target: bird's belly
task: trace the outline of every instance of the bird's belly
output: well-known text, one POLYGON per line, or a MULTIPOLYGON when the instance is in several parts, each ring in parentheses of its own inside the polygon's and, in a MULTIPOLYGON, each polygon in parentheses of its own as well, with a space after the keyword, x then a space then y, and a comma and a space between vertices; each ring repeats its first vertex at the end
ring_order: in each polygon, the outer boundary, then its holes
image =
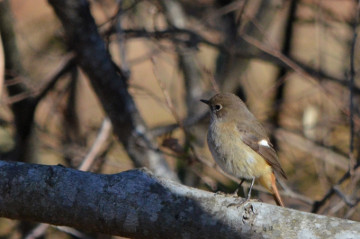
POLYGON ((211 152, 216 162, 225 172, 238 178, 243 178, 250 179, 254 177, 257 178, 268 172, 271 172, 271 168, 261 156, 244 143, 242 142, 240 134, 237 130, 235 126, 231 128, 231 125, 223 125, 220 124, 216 125, 212 125, 213 129, 209 130, 208 137, 208 144, 211 152))

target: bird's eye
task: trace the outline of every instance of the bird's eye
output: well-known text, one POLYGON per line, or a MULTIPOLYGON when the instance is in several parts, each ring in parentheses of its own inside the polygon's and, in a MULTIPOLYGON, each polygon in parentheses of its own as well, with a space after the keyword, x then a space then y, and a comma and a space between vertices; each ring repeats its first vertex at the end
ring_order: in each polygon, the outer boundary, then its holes
POLYGON ((214 108, 216 112, 217 111, 218 111, 222 109, 222 105, 220 104, 216 104, 214 108))

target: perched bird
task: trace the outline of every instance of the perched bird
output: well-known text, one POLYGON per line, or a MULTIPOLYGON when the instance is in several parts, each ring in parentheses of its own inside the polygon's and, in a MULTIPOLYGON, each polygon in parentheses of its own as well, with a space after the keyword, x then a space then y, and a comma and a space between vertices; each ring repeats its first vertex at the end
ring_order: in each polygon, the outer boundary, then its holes
POLYGON ((263 126, 248 109, 242 100, 235 95, 230 93, 218 93, 209 100, 200 100, 210 107, 211 117, 207 138, 208 146, 216 163, 227 173, 236 177, 242 180, 239 186, 245 179, 252 180, 247 199, 251 198, 251 192, 255 179, 271 193, 273 194, 275 200, 278 205, 284 206, 276 185, 276 177, 281 176, 286 179, 286 175, 278 161, 278 157, 269 139, 263 126))

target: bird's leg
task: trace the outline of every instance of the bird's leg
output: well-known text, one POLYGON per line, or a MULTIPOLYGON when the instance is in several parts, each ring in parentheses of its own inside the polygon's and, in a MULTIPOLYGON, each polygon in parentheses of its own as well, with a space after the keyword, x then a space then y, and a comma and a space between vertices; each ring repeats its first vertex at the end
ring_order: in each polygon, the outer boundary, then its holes
MULTIPOLYGON (((236 204, 232 203, 228 205, 228 207, 236 205, 236 206, 240 206, 244 204, 250 200, 251 196, 251 192, 255 181, 255 177, 253 177, 252 180, 249 190, 247 195, 246 200, 242 201, 240 204, 236 204)), ((243 178, 240 182, 239 186, 238 187, 235 192, 236 194, 238 190, 242 183, 243 183, 244 179, 243 178)))
POLYGON ((238 196, 238 192, 241 186, 245 179, 241 179, 241 180, 234 193, 233 194, 237 196, 238 196))
POLYGON ((251 185, 248 192, 247 199, 248 201, 251 197, 251 192, 254 184, 255 178, 254 176, 251 183, 251 185))

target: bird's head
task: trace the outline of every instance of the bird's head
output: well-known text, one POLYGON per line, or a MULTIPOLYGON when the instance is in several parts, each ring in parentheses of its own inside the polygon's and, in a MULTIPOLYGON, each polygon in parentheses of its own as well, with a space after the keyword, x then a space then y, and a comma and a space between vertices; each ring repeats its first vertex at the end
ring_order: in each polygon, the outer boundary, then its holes
POLYGON ((242 112, 243 113, 247 114, 248 110, 244 103, 240 98, 235 95, 231 93, 219 93, 214 96, 208 100, 201 100, 201 101, 209 106, 211 113, 211 117, 214 118, 214 117, 218 119, 224 119, 224 117, 231 119, 234 115, 234 117, 241 116, 242 112))

